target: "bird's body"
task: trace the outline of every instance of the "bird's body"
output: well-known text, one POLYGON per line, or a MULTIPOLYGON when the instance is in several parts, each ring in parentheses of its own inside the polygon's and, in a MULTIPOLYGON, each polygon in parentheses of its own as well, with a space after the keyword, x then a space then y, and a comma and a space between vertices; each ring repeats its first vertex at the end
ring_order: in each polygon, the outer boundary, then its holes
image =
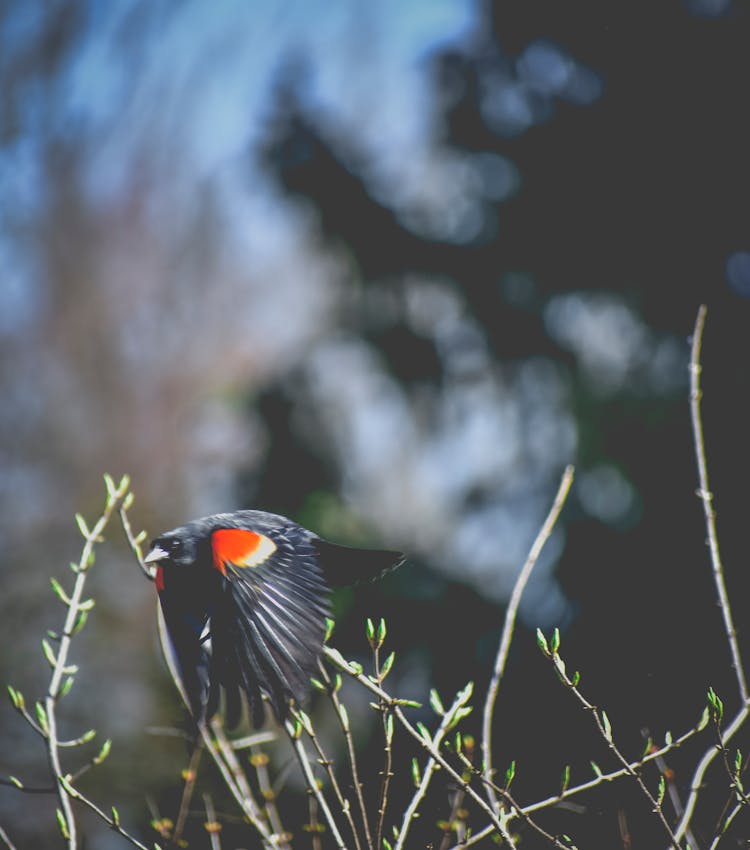
POLYGON ((328 542, 281 515, 245 509, 195 520, 155 538, 146 562, 156 565, 156 584, 165 621, 193 717, 199 723, 216 712, 222 688, 226 696, 226 725, 235 725, 241 713, 241 693, 245 694, 255 726, 263 721, 262 695, 266 696, 279 720, 287 715, 290 701, 303 705, 323 647, 331 586, 372 578, 402 562, 400 552, 353 549, 328 542))

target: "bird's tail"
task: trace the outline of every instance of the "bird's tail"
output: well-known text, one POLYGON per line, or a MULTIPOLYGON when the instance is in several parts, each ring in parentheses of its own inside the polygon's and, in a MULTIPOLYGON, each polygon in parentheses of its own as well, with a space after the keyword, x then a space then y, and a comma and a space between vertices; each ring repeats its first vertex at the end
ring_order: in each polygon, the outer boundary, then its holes
POLYGON ((362 549, 344 546, 319 539, 315 539, 313 543, 319 555, 321 567, 328 582, 334 586, 346 586, 369 580, 376 580, 386 573, 402 565, 406 559, 405 555, 399 551, 362 549))

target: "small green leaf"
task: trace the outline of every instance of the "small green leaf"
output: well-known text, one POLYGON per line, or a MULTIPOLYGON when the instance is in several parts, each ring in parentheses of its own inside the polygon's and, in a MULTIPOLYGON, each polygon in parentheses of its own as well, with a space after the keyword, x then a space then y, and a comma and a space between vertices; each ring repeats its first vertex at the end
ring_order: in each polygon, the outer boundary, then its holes
POLYGON ((433 687, 430 691, 429 698, 430 704, 432 708, 435 713, 441 716, 445 714, 445 710, 437 690, 433 687))
POLYGON ((472 706, 459 706, 452 716, 447 728, 451 731, 458 723, 472 712, 473 708, 472 706))
POLYGON ((66 606, 70 604, 70 599, 62 587, 59 581, 54 577, 50 577, 50 583, 54 592, 58 597, 66 606))
POLYGON ((710 710, 707 705, 703 710, 702 714, 697 726, 697 731, 702 731, 708 724, 710 717, 710 710))
POLYGON ((418 730, 421 737, 427 742, 431 744, 432 742, 432 738, 430 733, 426 726, 421 722, 417 722, 416 726, 418 730))
POLYGON ((602 772, 600 768, 596 762, 592 760, 590 763, 591 766, 593 771, 597 777, 602 777, 602 772))
POLYGON ((505 775, 505 789, 509 790, 510 787, 516 774, 516 761, 512 760, 506 770, 505 775))
POLYGON ((368 617, 366 620, 366 636, 369 643, 374 649, 375 643, 375 628, 374 623, 372 619, 368 617))
POLYGON ((612 741, 612 734, 611 725, 608 717, 605 711, 602 709, 600 716, 604 736, 607 741, 611 743, 612 741))
POLYGON ((569 786, 570 778, 570 765, 565 765, 562 774, 561 781, 560 794, 563 795, 569 786))
POLYGON ((345 705, 341 704, 339 707, 339 714, 341 722, 342 727, 346 733, 350 729, 348 713, 345 705))
POLYGON ((134 494, 131 492, 129 492, 124 499, 122 504, 122 508, 126 511, 130 510, 134 502, 134 494))
POLYGON ((576 688, 580 682, 581 676, 579 671, 575 671, 573 675, 571 681, 573 687, 576 688))
POLYGON ((312 723, 308 715, 302 710, 298 708, 297 713, 298 717, 304 728, 307 733, 312 736, 314 733, 312 723))
POLYGON ((538 646, 545 655, 548 656, 550 655, 550 650, 546 639, 543 633, 540 628, 537 628, 536 633, 536 638, 538 646))
POLYGON ((393 714, 389 711, 385 716, 384 724, 385 736, 387 745, 390 746, 392 742, 394 730, 394 723, 393 714))
POLYGON ((384 837, 382 837, 382 844, 383 850, 392 850, 392 846, 390 842, 384 837))
POLYGON ((413 756, 411 764, 411 771, 412 779, 416 788, 421 784, 421 771, 419 765, 418 759, 413 756))
POLYGON ((671 732, 667 731, 665 734, 665 746, 670 748, 673 742, 673 737, 671 732))
POLYGON ((139 546, 147 539, 148 535, 146 530, 142 530, 135 536, 134 541, 137 546, 139 546))
POLYGON ((62 684, 57 694, 57 697, 60 698, 64 697, 70 690, 74 682, 74 677, 68 676, 62 684))
POLYGON ((81 743, 87 743, 95 737, 97 733, 95 729, 88 729, 81 737, 81 743))
POLYGON ((114 498, 116 493, 116 487, 114 481, 111 476, 106 472, 103 476, 107 493, 110 499, 114 498))
POLYGON ((70 563, 69 561, 69 566, 73 573, 77 574, 82 571, 81 570, 80 565, 76 562, 71 561, 70 563))
POLYGON ((710 686, 707 697, 713 718, 715 723, 720 724, 723 717, 723 702, 710 686))
POLYGON ((314 677, 311 677, 310 681, 314 689, 323 692, 325 692, 327 689, 323 682, 318 679, 314 677))
POLYGON ((75 513, 75 519, 77 524, 80 532, 84 538, 89 539, 90 537, 90 532, 88 528, 87 524, 84 518, 81 513, 75 513))
POLYGON ((110 753, 111 747, 111 739, 106 739, 103 744, 98 755, 93 759, 93 764, 98 765, 102 763, 106 759, 110 753))
POLYGON ((377 629, 376 638, 378 647, 382 646, 385 640, 387 632, 386 626, 386 622, 384 618, 380 618, 377 629))
POLYGON ((331 618, 326 618, 326 628, 324 640, 324 643, 327 643, 331 636, 335 627, 335 621, 331 618))
POLYGON ((56 816, 59 829, 63 838, 67 840, 70 836, 67 823, 65 819, 64 815, 61 809, 57 807, 56 812, 56 816))
POLYGON ((119 483, 118 490, 121 492, 125 491, 129 486, 131 480, 129 474, 123 474, 119 483))
POLYGON ((560 635, 559 628, 555 627, 553 631, 552 636, 550 643, 550 649, 552 653, 558 652, 560 645, 560 635))
POLYGON ((80 632, 85 625, 87 621, 88 617, 88 610, 79 610, 76 616, 72 630, 70 634, 74 635, 80 632))
POLYGON ((395 651, 389 654, 385 660, 381 668, 380 673, 380 681, 384 680, 390 672, 393 666, 395 659, 395 651))
POLYGON ((92 598, 87 599, 82 602, 78 603, 77 607, 79 611, 90 611, 95 605, 95 600, 92 598))
POLYGON ((642 757, 644 757, 650 753, 653 747, 653 741, 651 737, 652 736, 648 736, 643 749, 642 753, 642 757))
POLYGON ((35 704, 35 709, 38 722, 40 727, 45 734, 49 731, 47 714, 41 702, 37 701, 35 704))
POLYGON ((417 701, 408 699, 400 698, 394 698, 391 704, 405 707, 418 708, 422 708, 422 703, 417 701))
POLYGON ((660 775, 659 780, 657 798, 657 806, 661 806, 665 795, 666 783, 664 775, 660 775))
POLYGON ((23 784, 20 779, 12 775, 8 775, 8 779, 14 786, 20 790, 23 790, 25 786, 23 784))
POLYGON ((113 806, 111 807, 112 819, 114 827, 119 828, 120 826, 120 818, 118 810, 113 806))
POLYGON ((742 770, 742 766, 743 760, 741 751, 738 748, 735 753, 734 766, 736 775, 739 776, 742 770))
POLYGON ((343 682, 341 674, 336 673, 334 679, 334 685, 333 690, 335 694, 341 689, 343 682))
POLYGON ((471 697, 473 695, 474 685, 473 681, 469 681, 463 689, 457 693, 457 698, 458 702, 462 705, 466 703, 471 697))
POLYGON ((351 673, 356 676, 361 676, 363 672, 363 666, 358 662, 354 661, 350 661, 348 665, 351 673))
POLYGON ((52 668, 56 667, 57 659, 51 646, 47 640, 43 638, 42 643, 42 647, 44 655, 46 659, 52 668))
POLYGON ((6 685, 11 703, 16 710, 20 712, 25 711, 25 700, 21 692, 9 685, 6 685))

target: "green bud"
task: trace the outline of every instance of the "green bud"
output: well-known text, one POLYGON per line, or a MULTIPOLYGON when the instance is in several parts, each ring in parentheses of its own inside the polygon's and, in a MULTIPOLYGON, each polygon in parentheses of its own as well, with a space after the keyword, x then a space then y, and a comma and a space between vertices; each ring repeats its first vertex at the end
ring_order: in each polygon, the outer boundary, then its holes
POLYGON ((42 647, 44 655, 46 659, 52 668, 56 667, 57 659, 49 643, 46 639, 42 639, 42 647))
POLYGON ((441 716, 445 714, 445 710, 439 695, 436 689, 432 688, 430 691, 429 698, 430 704, 433 710, 436 714, 441 716))
POLYGON ((546 639, 543 633, 540 628, 537 628, 536 633, 536 638, 538 646, 545 655, 548 656, 550 655, 550 650, 546 639))
POLYGON ((75 513, 75 519, 81 534, 84 538, 89 539, 90 537, 90 532, 88 528, 87 524, 84 518, 80 513, 75 513))
POLYGON ((56 578, 50 576, 50 582, 53 590, 60 600, 66 605, 70 605, 70 599, 65 592, 60 583, 56 578))
POLYGON ((70 690, 74 682, 74 677, 68 676, 62 684, 57 694, 57 697, 60 698, 64 697, 70 690))
POLYGON ((103 744, 98 755, 94 758, 93 763, 97 765, 101 764, 108 756, 110 754, 111 746, 111 739, 106 739, 103 744))
POLYGON ((421 784, 421 772, 417 758, 413 756, 411 764, 411 771, 412 779, 416 788, 421 784))
POLYGON ((563 795, 569 786, 570 778, 570 765, 565 765, 562 774, 561 781, 560 794, 563 795))
POLYGON ((515 776, 516 772, 516 761, 512 760, 506 770, 505 775, 505 789, 508 790, 515 776))
POLYGON ((380 675, 380 681, 384 680, 391 670, 395 659, 395 651, 389 654, 385 660, 381 668, 380 675))
POLYGON ((63 838, 67 840, 70 836, 67 823, 65 819, 64 815, 61 809, 57 807, 56 812, 57 824, 63 838))

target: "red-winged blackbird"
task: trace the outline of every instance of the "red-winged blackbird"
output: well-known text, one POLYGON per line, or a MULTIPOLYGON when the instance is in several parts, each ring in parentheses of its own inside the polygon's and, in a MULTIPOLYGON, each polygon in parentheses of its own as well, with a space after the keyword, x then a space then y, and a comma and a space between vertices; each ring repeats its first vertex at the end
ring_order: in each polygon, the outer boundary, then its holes
POLYGON ((222 687, 225 693, 225 717, 228 727, 236 725, 241 714, 241 692, 245 693, 254 725, 259 726, 264 719, 262 693, 267 697, 277 718, 286 718, 290 700, 304 705, 322 648, 329 614, 330 587, 374 577, 404 561, 400 552, 353 549, 326 541, 285 517, 260 511, 245 510, 197 519, 156 538, 144 562, 157 565, 156 585, 164 618, 194 719, 199 723, 211 717, 217 708, 222 687))

